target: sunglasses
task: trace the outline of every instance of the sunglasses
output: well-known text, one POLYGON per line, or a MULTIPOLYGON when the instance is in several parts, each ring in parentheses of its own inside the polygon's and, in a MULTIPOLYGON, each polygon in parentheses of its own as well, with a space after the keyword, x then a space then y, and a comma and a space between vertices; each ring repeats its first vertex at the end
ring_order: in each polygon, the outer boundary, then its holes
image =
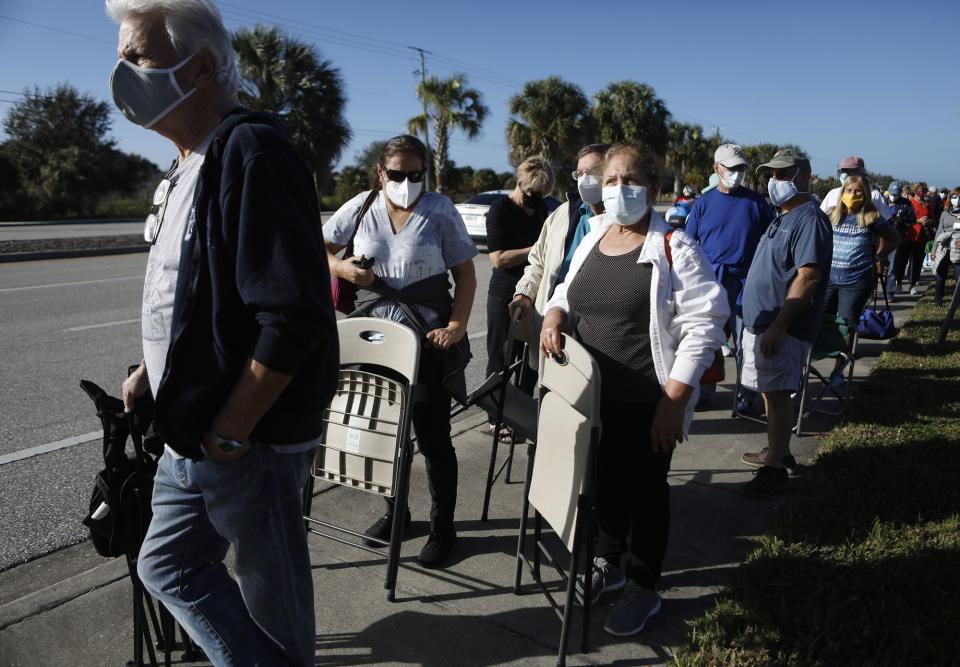
POLYGON ((422 181, 424 176, 424 171, 405 171, 389 169, 385 169, 384 171, 388 179, 394 182, 402 182, 408 179, 413 183, 418 183, 422 181))
POLYGON ((151 211, 146 218, 143 237, 148 244, 155 245, 159 235, 170 194, 176 184, 176 180, 173 176, 177 165, 175 160, 174 164, 161 181, 155 191, 152 200, 152 206, 151 211))

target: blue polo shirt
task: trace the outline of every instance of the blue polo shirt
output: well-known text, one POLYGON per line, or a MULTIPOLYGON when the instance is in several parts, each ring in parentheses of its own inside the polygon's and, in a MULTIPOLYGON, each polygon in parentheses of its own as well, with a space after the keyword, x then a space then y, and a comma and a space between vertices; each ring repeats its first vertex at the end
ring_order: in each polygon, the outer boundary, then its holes
POLYGON ((773 210, 763 197, 755 191, 741 186, 726 194, 715 189, 698 198, 686 220, 685 232, 698 242, 719 276, 721 266, 735 271, 735 275, 744 275, 749 267, 762 235, 774 217, 773 210))
POLYGON ((583 239, 590 231, 589 219, 594 216, 592 210, 587 202, 582 202, 578 210, 580 214, 580 218, 563 261, 560 268, 556 282, 557 285, 563 282, 571 264, 574 253, 583 239))
POLYGON ((786 298, 790 284, 800 267, 810 265, 820 266, 821 274, 812 298, 801 314, 788 329, 788 335, 813 344, 819 325, 820 315, 829 281, 833 248, 833 233, 829 219, 812 200, 774 219, 760 240, 746 279, 742 302, 744 326, 753 334, 762 333, 772 324, 779 313, 786 298))

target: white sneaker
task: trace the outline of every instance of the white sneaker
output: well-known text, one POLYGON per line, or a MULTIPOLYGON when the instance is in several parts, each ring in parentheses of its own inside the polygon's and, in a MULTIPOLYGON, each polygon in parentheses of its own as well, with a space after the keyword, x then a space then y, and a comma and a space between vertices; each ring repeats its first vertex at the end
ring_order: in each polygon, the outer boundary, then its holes
POLYGON ((922 290, 921 289, 919 285, 916 285, 910 288, 910 295, 916 295, 920 294, 922 290))
POLYGON ((724 344, 721 349, 722 353, 724 357, 731 357, 735 356, 735 352, 728 344, 724 344))

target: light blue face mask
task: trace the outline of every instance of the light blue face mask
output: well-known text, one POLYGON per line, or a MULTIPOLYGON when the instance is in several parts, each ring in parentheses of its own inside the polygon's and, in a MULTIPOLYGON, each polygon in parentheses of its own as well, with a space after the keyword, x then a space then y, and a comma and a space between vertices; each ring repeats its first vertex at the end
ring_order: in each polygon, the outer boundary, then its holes
POLYGON ((127 119, 136 124, 148 129, 172 111, 195 92, 196 88, 184 93, 177 81, 175 72, 188 63, 196 54, 196 52, 173 67, 169 68, 147 68, 138 66, 122 59, 118 61, 110 77, 110 86, 115 104, 127 119))

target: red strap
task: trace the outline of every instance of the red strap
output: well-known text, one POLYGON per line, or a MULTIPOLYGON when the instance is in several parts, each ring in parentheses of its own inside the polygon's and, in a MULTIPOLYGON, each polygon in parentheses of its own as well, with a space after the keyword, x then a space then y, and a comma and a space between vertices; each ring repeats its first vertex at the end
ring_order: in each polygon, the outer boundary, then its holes
POLYGON ((673 230, 669 230, 665 235, 664 248, 668 263, 671 268, 673 264, 672 255, 672 251, 670 245, 670 240, 672 236, 673 230))

